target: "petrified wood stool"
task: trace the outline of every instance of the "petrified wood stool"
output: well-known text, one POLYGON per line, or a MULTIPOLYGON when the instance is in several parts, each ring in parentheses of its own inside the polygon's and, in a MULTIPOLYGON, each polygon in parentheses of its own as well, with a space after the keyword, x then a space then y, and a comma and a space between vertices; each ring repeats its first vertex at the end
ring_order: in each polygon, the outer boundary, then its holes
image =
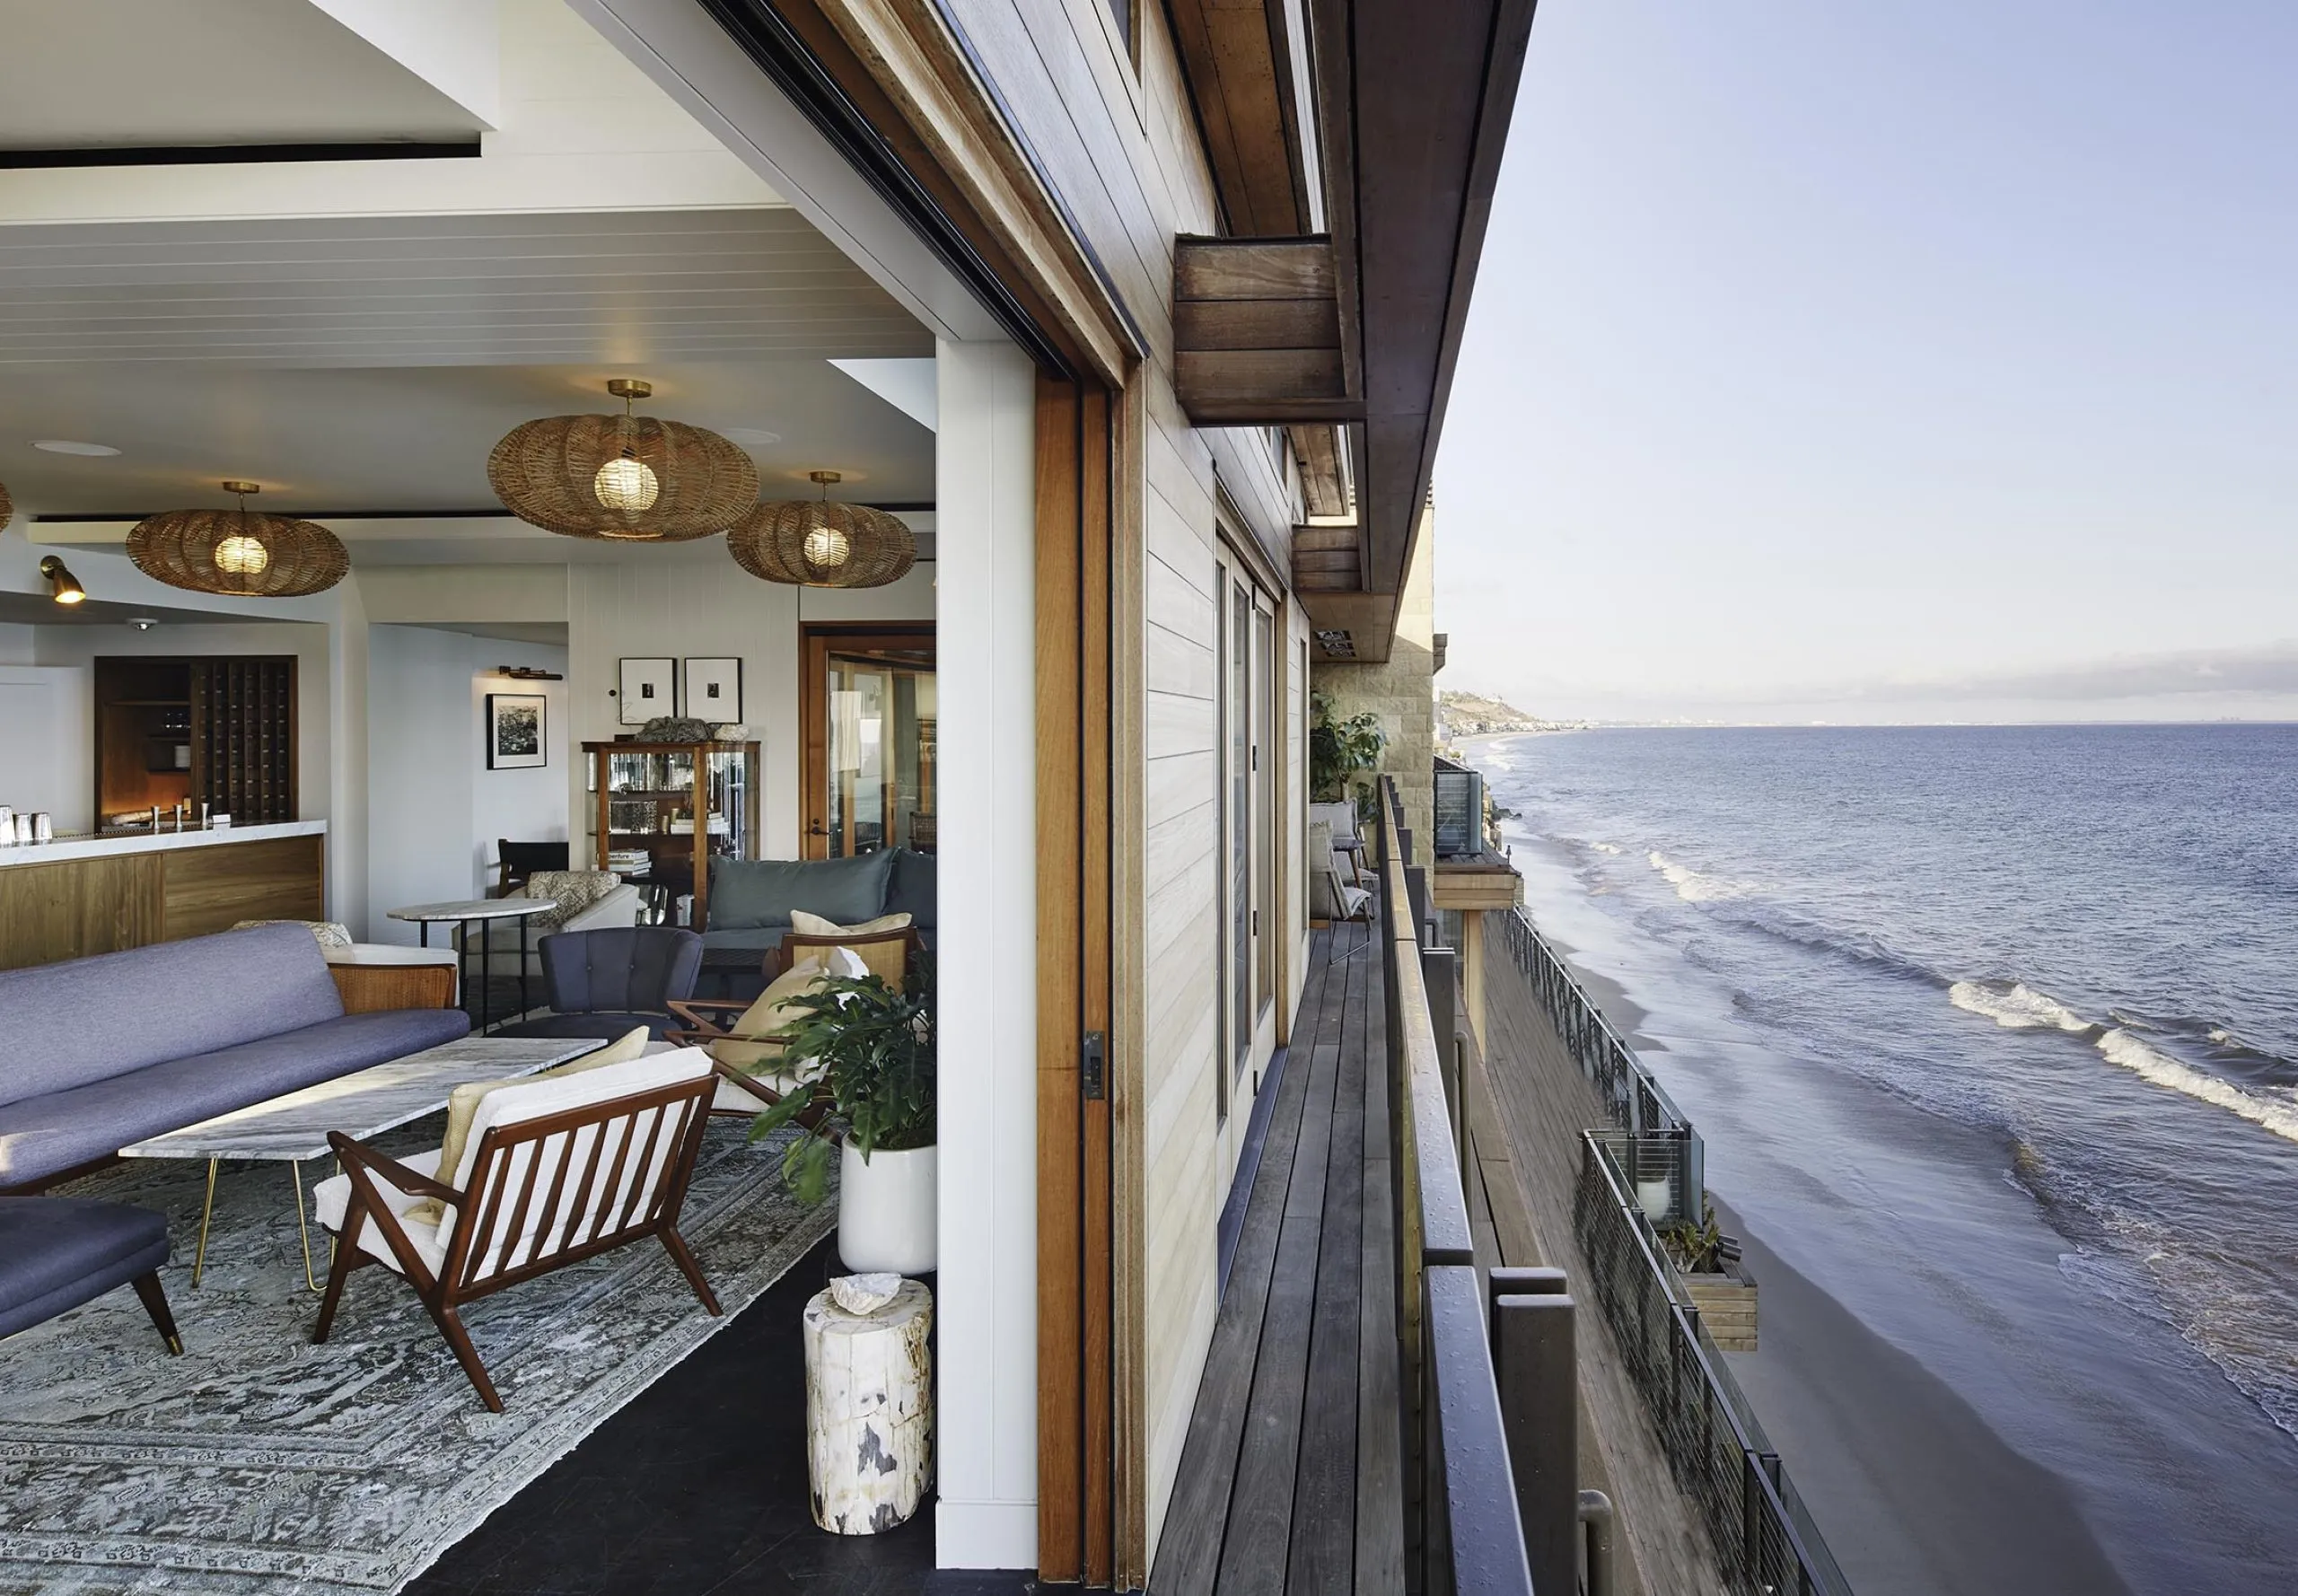
POLYGON ((932 1480, 932 1384, 928 1338, 932 1321, 932 1293, 919 1282, 879 1276, 891 1298, 863 1312, 850 1311, 833 1297, 841 1286, 849 1301, 866 1302, 851 1283, 874 1278, 858 1276, 815 1294, 803 1311, 803 1334, 807 1372, 811 1495, 815 1521, 825 1530, 853 1535, 877 1533, 900 1524, 915 1513, 932 1480))

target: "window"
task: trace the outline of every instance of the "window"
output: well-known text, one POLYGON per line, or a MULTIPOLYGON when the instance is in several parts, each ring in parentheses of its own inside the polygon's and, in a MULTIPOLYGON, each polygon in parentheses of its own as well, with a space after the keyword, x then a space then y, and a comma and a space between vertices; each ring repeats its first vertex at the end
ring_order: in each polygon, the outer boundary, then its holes
POLYGON ((1275 604, 1240 566, 1215 565, 1218 607, 1218 877, 1221 899, 1220 1055, 1216 1106, 1224 1121, 1233 1101, 1250 1099, 1256 1070, 1273 1048, 1275 1003, 1280 978, 1276 902, 1276 634, 1275 604))

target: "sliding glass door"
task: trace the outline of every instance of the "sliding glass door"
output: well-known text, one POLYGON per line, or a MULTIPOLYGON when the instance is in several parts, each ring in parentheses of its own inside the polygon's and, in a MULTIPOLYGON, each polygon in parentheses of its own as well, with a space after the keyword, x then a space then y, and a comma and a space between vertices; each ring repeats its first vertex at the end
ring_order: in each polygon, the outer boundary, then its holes
POLYGON ((823 629, 806 637, 804 854, 812 858, 846 857, 898 846, 932 853, 936 846, 935 732, 938 707, 933 638, 930 633, 847 633, 823 629))

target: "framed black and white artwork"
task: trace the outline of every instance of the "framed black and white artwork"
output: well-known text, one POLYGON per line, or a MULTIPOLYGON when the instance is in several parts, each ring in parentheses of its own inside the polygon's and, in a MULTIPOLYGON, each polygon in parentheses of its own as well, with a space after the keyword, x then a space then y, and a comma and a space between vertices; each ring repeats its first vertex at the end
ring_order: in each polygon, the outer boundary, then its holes
POLYGON ((683 661, 682 714, 715 724, 743 722, 741 672, 741 660, 736 657, 688 658, 683 661))
POLYGON ((677 713, 674 701, 675 660, 665 658, 621 658, 618 662, 618 723, 633 726, 677 713))
POLYGON ((491 769, 522 769, 544 767, 548 763, 547 723, 547 698, 540 695, 510 694, 486 695, 487 767, 491 769))

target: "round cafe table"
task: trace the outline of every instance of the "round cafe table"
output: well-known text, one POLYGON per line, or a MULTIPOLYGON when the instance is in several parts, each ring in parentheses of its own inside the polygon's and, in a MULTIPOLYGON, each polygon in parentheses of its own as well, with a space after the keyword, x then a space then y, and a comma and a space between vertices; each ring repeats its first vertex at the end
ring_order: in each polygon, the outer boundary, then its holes
POLYGON ((478 1030, 483 1033, 491 1024, 491 942, 485 933, 486 922, 517 918, 520 931, 520 1013, 525 1013, 530 1006, 528 959, 529 917, 557 908, 555 901, 548 899, 506 898, 503 899, 434 902, 391 909, 389 917, 418 925, 421 946, 428 948, 428 930, 433 924, 459 923, 462 929, 459 951, 459 976, 465 993, 469 992, 471 927, 478 925, 480 965, 478 1030))

